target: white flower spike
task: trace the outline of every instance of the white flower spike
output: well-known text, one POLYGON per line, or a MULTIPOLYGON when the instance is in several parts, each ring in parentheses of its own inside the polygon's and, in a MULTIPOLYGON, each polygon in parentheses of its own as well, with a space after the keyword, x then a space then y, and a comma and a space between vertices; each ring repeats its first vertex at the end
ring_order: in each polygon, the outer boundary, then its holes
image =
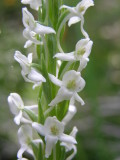
POLYGON ((92 47, 93 43, 90 39, 86 38, 88 39, 82 39, 77 42, 76 47, 74 52, 66 53, 57 53, 54 57, 58 58, 59 60, 66 61, 70 61, 74 62, 76 61, 80 61, 79 71, 83 71, 81 70, 84 69, 86 67, 87 63, 89 60, 89 58, 88 58, 91 52, 92 47))
POLYGON ((11 93, 8 97, 8 103, 10 108, 10 112, 11 111, 14 116, 15 114, 14 122, 18 125, 21 123, 19 122, 27 123, 31 123, 31 121, 26 119, 26 118, 23 117, 24 108, 25 109, 30 110, 38 108, 38 105, 28 106, 24 106, 24 104, 19 94, 15 93, 11 93))
POLYGON ((31 8, 37 11, 39 10, 39 9, 42 5, 42 4, 41 0, 21 0, 21 3, 25 4, 29 4, 31 8))
POLYGON ((48 158, 51 154, 52 150, 55 146, 55 145, 59 139, 62 142, 66 142, 66 143, 68 142, 74 144, 76 144, 77 143, 74 137, 72 136, 67 135, 63 133, 64 131, 64 124, 62 122, 58 121, 56 117, 48 117, 45 122, 44 126, 35 122, 32 124, 33 128, 37 130, 37 132, 41 134, 43 136, 45 136, 46 146, 45 153, 45 157, 48 158))
POLYGON ((59 89, 57 94, 55 98, 50 102, 49 106, 54 106, 58 103, 63 101, 64 100, 70 100, 70 104, 74 105, 74 101, 76 100, 82 104, 80 105, 84 105, 84 100, 83 102, 82 98, 76 93, 79 92, 84 88, 85 84, 85 82, 83 78, 81 77, 80 72, 77 72, 73 70, 69 70, 71 71, 66 72, 63 77, 61 81, 54 76, 50 74, 49 75, 50 80, 55 84, 61 87, 59 88, 61 89, 59 89))
POLYGON ((39 144, 40 142, 43 146, 43 141, 40 139, 33 140, 32 133, 32 128, 28 125, 24 125, 20 127, 18 131, 18 134, 19 142, 21 146, 21 147, 18 152, 17 155, 18 159, 21 160, 22 160, 22 156, 25 151, 26 151, 32 155, 34 157, 33 151, 32 151, 31 147, 31 143, 39 144))
POLYGON ((14 56, 15 60, 19 63, 22 68, 22 69, 21 73, 25 81, 28 82, 34 83, 33 88, 33 89, 37 86, 41 85, 42 82, 46 82, 46 80, 37 70, 32 67, 31 68, 32 60, 32 53, 29 53, 28 56, 29 57, 27 57, 20 52, 18 51, 16 51, 14 56))

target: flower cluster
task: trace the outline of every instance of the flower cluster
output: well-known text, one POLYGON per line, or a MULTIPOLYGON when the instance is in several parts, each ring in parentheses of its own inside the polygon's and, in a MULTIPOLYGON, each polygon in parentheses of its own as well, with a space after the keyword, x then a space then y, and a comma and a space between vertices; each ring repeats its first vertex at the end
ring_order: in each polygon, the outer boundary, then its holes
POLYGON ((62 2, 57 1, 53 3, 47 0, 21 0, 21 3, 26 5, 29 4, 31 8, 38 12, 39 20, 35 20, 34 16, 30 13, 26 7, 22 8, 22 14, 23 16, 22 21, 25 28, 23 31, 23 35, 27 40, 23 48, 31 47, 32 45, 36 47, 36 51, 38 58, 39 63, 33 63, 32 53, 29 53, 27 57, 19 51, 16 51, 14 55, 14 59, 19 63, 22 69, 21 72, 22 76, 26 82, 33 83, 33 89, 38 86, 39 88, 38 104, 30 106, 25 106, 23 101, 19 94, 15 93, 10 93, 8 100, 9 106, 12 113, 15 116, 14 121, 17 125, 21 125, 18 131, 18 135, 20 146, 21 146, 17 154, 17 158, 20 160, 24 160, 23 153, 26 151, 32 155, 34 159, 38 160, 39 159, 51 158, 52 160, 56 160, 63 159, 66 155, 66 160, 72 160, 77 152, 76 143, 77 145, 76 136, 78 130, 75 126, 69 135, 64 133, 66 125, 68 124, 77 112, 76 101, 82 105, 86 104, 79 94, 85 87, 85 81, 82 77, 81 72, 87 65, 91 51, 93 43, 90 39, 87 32, 84 29, 84 15, 86 11, 89 7, 94 5, 93 0, 83 0, 78 3, 76 7, 70 7, 62 4, 62 2), (73 52, 67 53, 64 52, 60 44, 61 32, 67 21, 69 27, 74 24, 80 22, 81 30, 84 38, 78 41, 73 52), (51 13, 51 7, 54 7, 54 12, 51 13), (76 63, 79 64, 74 67, 76 63), (64 60, 67 63, 63 63, 64 60), (56 155, 61 155, 59 157, 56 155))

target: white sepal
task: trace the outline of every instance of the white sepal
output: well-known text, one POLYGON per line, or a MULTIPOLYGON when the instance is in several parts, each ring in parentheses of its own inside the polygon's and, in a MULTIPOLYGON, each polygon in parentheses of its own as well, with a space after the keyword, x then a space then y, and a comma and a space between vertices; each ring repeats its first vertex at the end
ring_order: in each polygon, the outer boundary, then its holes
POLYGON ((33 16, 28 10, 25 6, 24 8, 22 8, 23 19, 22 19, 24 27, 26 28, 30 28, 28 29, 33 30, 34 29, 36 24, 35 23, 34 17, 33 16))

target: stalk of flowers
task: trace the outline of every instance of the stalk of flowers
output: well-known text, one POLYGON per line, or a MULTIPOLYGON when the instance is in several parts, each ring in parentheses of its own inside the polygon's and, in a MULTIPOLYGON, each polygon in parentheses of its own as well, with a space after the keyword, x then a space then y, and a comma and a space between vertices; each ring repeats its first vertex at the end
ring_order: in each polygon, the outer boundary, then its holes
POLYGON ((77 111, 76 104, 76 100, 82 105, 86 104, 79 94, 83 90, 85 86, 85 81, 82 77, 81 72, 87 65, 91 51, 93 43, 90 39, 87 32, 83 29, 84 21, 84 15, 86 11, 89 7, 94 5, 94 2, 91 0, 83 0, 78 3, 75 7, 71 7, 64 5, 62 0, 21 0, 21 3, 28 5, 38 13, 38 20, 36 20, 30 11, 25 7, 22 8, 22 14, 23 16, 22 21, 25 28, 23 31, 23 35, 27 40, 24 46, 26 48, 33 46, 36 48, 36 53, 38 57, 37 63, 32 62, 35 60, 32 57, 33 53, 29 53, 27 57, 19 51, 15 52, 14 58, 20 65, 22 69, 21 72, 22 76, 26 82, 33 83, 33 89, 39 86, 38 100, 38 104, 30 106, 25 106, 21 97, 16 93, 11 93, 8 98, 8 101, 11 111, 15 116, 14 120, 17 125, 21 125, 18 131, 18 135, 20 146, 21 146, 17 154, 17 158, 20 160, 25 159, 24 154, 25 151, 29 153, 36 160, 47 160, 45 159, 54 160, 72 160, 77 152, 76 141, 77 128, 74 125, 73 129, 69 135, 64 133, 68 123, 72 120, 77 111), (67 21, 69 26, 78 22, 82 23, 81 24, 81 31, 85 38, 78 41, 75 47, 75 51, 65 54, 60 44, 60 40, 62 29, 67 21), (80 64, 75 67, 77 60, 80 64), (64 60, 67 63, 63 63, 64 60))

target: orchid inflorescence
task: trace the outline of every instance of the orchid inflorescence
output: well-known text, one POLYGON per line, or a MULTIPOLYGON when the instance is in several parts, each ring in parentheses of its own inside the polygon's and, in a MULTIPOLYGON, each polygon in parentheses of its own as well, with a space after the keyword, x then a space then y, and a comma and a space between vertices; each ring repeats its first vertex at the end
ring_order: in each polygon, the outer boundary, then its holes
POLYGON ((52 160, 72 160, 77 152, 76 142, 77 127, 73 127, 73 129, 69 135, 64 133, 66 125, 69 123, 77 111, 76 105, 76 101, 82 105, 85 105, 84 100, 80 97, 79 92, 82 91, 85 86, 85 81, 81 75, 82 70, 87 66, 93 43, 90 39, 88 33, 84 29, 84 15, 86 11, 89 7, 94 5, 93 0, 83 0, 78 3, 75 7, 71 7, 64 5, 62 0, 50 0, 52 1, 44 0, 21 0, 22 4, 28 5, 38 13, 38 20, 35 20, 34 16, 30 13, 26 7, 22 8, 22 17, 23 24, 25 28, 23 31, 23 35, 27 40, 24 46, 24 48, 35 46, 38 59, 37 63, 33 63, 33 54, 29 52, 28 56, 23 55, 19 50, 15 52, 14 58, 20 65, 22 69, 21 73, 25 81, 28 82, 33 83, 33 89, 39 86, 38 103, 31 106, 25 106, 23 101, 20 95, 16 93, 10 93, 8 100, 9 106, 12 113, 15 116, 14 121, 17 125, 21 125, 18 131, 18 135, 20 146, 21 146, 17 154, 17 158, 20 160, 26 159, 23 154, 25 151, 31 154, 35 160, 43 160, 47 159, 52 160), (65 53, 61 45, 61 39, 64 28, 67 21, 69 27, 74 24, 80 22, 80 30, 84 37, 78 41, 75 47, 75 51, 69 53, 65 53))

